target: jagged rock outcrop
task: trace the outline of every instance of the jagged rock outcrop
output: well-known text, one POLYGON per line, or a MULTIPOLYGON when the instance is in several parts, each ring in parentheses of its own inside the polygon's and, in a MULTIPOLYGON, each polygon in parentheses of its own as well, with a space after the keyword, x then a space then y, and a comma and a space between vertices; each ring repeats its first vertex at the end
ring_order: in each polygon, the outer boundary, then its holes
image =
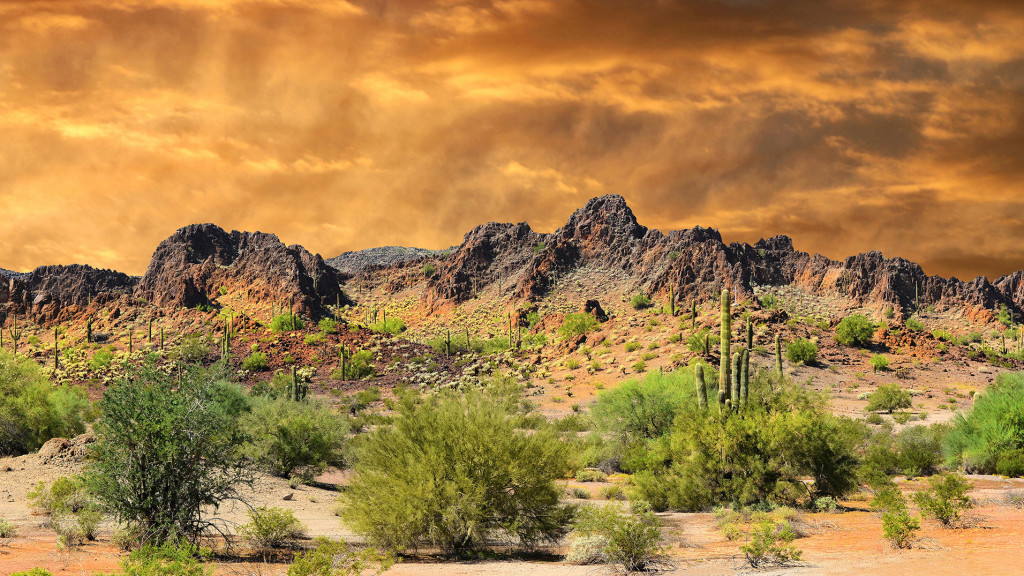
POLYGON ((408 247, 387 246, 343 253, 336 257, 325 260, 327 264, 346 275, 353 276, 367 269, 391 266, 409 261, 439 255, 442 251, 408 247))
POLYGON ((312 254, 298 245, 287 246, 272 234, 233 231, 229 233, 212 224, 196 224, 181 229, 158 245, 147 270, 136 288, 135 295, 159 306, 193 307, 209 303, 222 288, 244 294, 246 298, 284 302, 294 296, 296 313, 317 317, 323 314, 327 305, 348 303, 339 285, 345 276, 326 264, 322 257, 312 254))
POLYGON ((116 271, 75 264, 67 266, 42 266, 30 272, 0 283, 0 321, 10 314, 20 315, 25 314, 31 315, 35 321, 45 324, 65 320, 86 309, 93 299, 115 299, 133 291, 138 279, 116 271))

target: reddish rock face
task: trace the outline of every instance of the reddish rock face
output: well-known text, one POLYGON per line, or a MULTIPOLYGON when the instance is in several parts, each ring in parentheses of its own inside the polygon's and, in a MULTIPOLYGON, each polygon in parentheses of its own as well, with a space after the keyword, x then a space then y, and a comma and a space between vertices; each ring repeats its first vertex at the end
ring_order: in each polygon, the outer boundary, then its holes
POLYGON ((286 246, 275 235, 233 231, 229 233, 212 224, 200 224, 180 229, 157 247, 147 271, 136 287, 135 295, 161 306, 193 307, 209 303, 221 288, 244 291, 249 298, 282 302, 294 297, 297 313, 319 318, 323 313, 325 305, 335 304, 340 299, 347 304, 340 287, 343 276, 325 263, 319 255, 313 255, 298 245, 286 246))
POLYGON ((31 272, 0 283, 0 324, 4 321, 7 315, 31 315, 36 321, 46 324, 67 319, 86 309, 90 302, 98 299, 109 300, 131 293, 139 279, 111 270, 97 269, 83 265, 64 266, 42 266, 31 272))

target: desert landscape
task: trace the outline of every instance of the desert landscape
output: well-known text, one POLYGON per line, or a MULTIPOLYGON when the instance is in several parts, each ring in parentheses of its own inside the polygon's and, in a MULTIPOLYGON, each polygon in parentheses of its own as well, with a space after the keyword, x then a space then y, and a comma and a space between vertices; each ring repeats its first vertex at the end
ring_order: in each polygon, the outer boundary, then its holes
POLYGON ((589 576, 601 574, 1013 575, 1024 562, 1024 90, 1024 14, 1014 1, 590 0, 11 0, 0 3, 0 576, 589 576))

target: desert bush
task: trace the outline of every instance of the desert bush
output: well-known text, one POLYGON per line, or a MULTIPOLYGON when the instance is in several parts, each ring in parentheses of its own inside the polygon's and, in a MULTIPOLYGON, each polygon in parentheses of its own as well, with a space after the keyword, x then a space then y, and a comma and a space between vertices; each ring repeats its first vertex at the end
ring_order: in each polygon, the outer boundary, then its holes
POLYGON ((1012 449, 1002 453, 996 463, 996 473, 1003 476, 1012 477, 1017 477, 1024 476, 1024 449, 1012 449))
POLYGON ((326 404, 315 400, 295 401, 283 397, 275 400, 265 399, 254 400, 251 411, 240 418, 239 425, 247 440, 242 453, 274 474, 284 477, 296 476, 305 481, 310 481, 325 470, 328 465, 342 463, 341 450, 348 427, 344 419, 326 404))
POLYGON ((74 514, 86 506, 90 501, 89 493, 81 476, 72 476, 70 477, 59 477, 49 486, 41 481, 28 491, 27 495, 30 507, 38 513, 54 516, 74 514))
POLYGON ((794 386, 776 386, 769 390, 767 373, 759 372, 751 384, 750 401, 739 416, 722 417, 716 408, 701 409, 692 401, 685 404, 674 419, 666 444, 653 443, 652 448, 664 450, 659 456, 662 465, 655 464, 633 476, 635 498, 649 502, 655 509, 706 510, 717 504, 735 502, 743 505, 759 503, 790 504, 806 497, 843 496, 857 488, 858 450, 862 436, 861 423, 829 414, 821 397, 794 386), (806 477, 813 478, 813 483, 804 482, 806 477))
POLYGON ((106 348, 101 349, 96 351, 88 363, 89 369, 96 371, 102 370, 110 366, 114 359, 114 355, 112 351, 106 348))
POLYGON ((576 358, 570 358, 565 361, 565 366, 567 369, 574 370, 580 368, 580 363, 576 358))
POLYGON ((880 385, 876 391, 870 394, 867 409, 869 411, 885 411, 891 414, 895 410, 907 408, 911 407, 912 403, 910 392, 902 389, 897 383, 880 385))
POLYGON ((272 332, 283 332, 303 329, 305 325, 303 320, 296 314, 289 313, 287 314, 281 314, 274 316, 271 320, 269 327, 272 332))
POLYGON ((287 572, 288 576, 359 576, 365 573, 380 574, 388 570, 396 561, 394 556, 371 547, 355 549, 343 541, 337 542, 322 538, 318 538, 313 549, 296 555, 287 572))
POLYGON ((687 337, 687 348, 692 352, 699 354, 705 354, 711 351, 704 346, 707 344, 712 345, 708 338, 710 332, 708 328, 703 328, 687 337))
POLYGON ((609 505, 604 507, 584 506, 578 510, 573 530, 573 537, 567 561, 574 564, 610 564, 625 573, 653 571, 670 566, 665 550, 663 537, 657 516, 647 510, 635 515, 627 515, 620 506, 609 505))
POLYGON ((436 272, 435 268, 431 263, 427 263, 423 265, 422 270, 424 277, 429 278, 433 277, 436 272))
POLYGON ((269 367, 269 363, 267 355, 262 352, 254 352, 242 361, 241 368, 244 370, 253 372, 260 371, 266 371, 269 367))
POLYGON ((623 501, 628 499, 625 491, 619 484, 611 484, 601 488, 599 492, 601 497, 607 500, 612 500, 623 501))
POLYGON ((599 470, 587 469, 583 469, 576 472, 575 477, 576 481, 581 482, 606 482, 608 478, 607 474, 599 470))
POLYGON ((792 542, 796 536, 788 521, 777 522, 768 520, 760 523, 752 529, 751 540, 746 544, 740 547, 749 565, 754 568, 758 568, 769 565, 784 566, 800 560, 802 553, 792 542))
POLYGON ((925 326, 922 321, 918 318, 914 317, 909 317, 905 322, 905 326, 909 331, 918 332, 925 330, 925 326))
POLYGON ((591 499, 591 494, 586 488, 578 487, 570 487, 566 489, 566 495, 572 498, 581 499, 591 499))
POLYGON ((150 363, 128 374, 105 391, 101 404, 102 415, 95 427, 97 437, 86 471, 86 484, 106 508, 122 522, 136 526, 157 544, 181 538, 193 541, 213 525, 206 511, 226 500, 238 498, 238 486, 252 482, 252 471, 241 453, 242 437, 236 424, 242 395, 237 386, 220 380, 215 372, 187 366, 174 376, 163 373, 150 363))
POLYGON ((889 361, 887 357, 883 355, 879 354, 875 354, 870 358, 870 363, 874 372, 883 371, 888 370, 889 365, 889 361))
POLYGON ((325 334, 333 334, 338 332, 338 322, 332 318, 326 317, 321 319, 318 323, 318 327, 321 332, 325 334))
POLYGON ((311 333, 305 335, 303 339, 304 344, 308 346, 314 346, 322 344, 324 341, 324 333, 311 333))
POLYGON ((303 537, 305 533, 304 527, 291 511, 275 507, 257 507, 248 512, 250 522, 240 527, 239 531, 245 538, 256 546, 263 549, 281 547, 303 537))
POLYGON ((1013 463, 1021 459, 1020 451, 1024 449, 1024 373, 1004 373, 998 375, 995 383, 984 392, 975 396, 973 408, 968 413, 954 415, 952 428, 946 437, 944 445, 950 467, 963 466, 966 470, 989 474, 997 472, 1002 461, 1004 472, 1017 472, 1018 476, 1023 471, 1013 463))
POLYGON ((954 473, 929 478, 930 487, 926 490, 915 492, 914 499, 920 509, 925 513, 939 521, 945 527, 951 527, 957 525, 965 511, 972 508, 973 504, 969 495, 972 485, 961 475, 954 473))
MULTIPOLYGON (((372 351, 368 350, 358 350, 346 356, 344 378, 347 380, 356 380, 366 378, 373 375, 375 371, 374 355, 372 351)), ((331 377, 336 377, 333 373, 331 377)), ((337 376, 341 376, 340 372, 337 376)))
POLYGON ((71 437, 85 431, 85 421, 90 411, 90 405, 86 394, 82 388, 65 385, 52 385, 37 363, 25 357, 17 357, 0 349, 0 456, 24 454, 38 450, 46 441, 56 437, 71 437))
POLYGON ((647 367, 646 362, 641 360, 633 364, 632 367, 633 372, 637 373, 641 373, 646 372, 647 367))
POLYGON ((874 323, 866 316, 859 314, 855 314, 846 317, 841 320, 836 329, 835 340, 841 344, 848 346, 855 346, 862 347, 870 345, 875 328, 874 323))
POLYGON ((625 344, 625 350, 627 353, 636 351, 641 348, 641 344, 636 341, 630 341, 625 344))
POLYGON ((642 310, 651 307, 652 303, 651 298, 647 295, 642 293, 638 293, 632 297, 630 304, 636 310, 642 310))
POLYGON ((911 516, 905 505, 901 507, 897 507, 886 512, 882 516, 883 537, 894 547, 900 549, 911 548, 916 534, 920 529, 919 517, 911 516))
POLYGON ((375 544, 390 550, 403 550, 423 544, 438 546, 445 554, 458 554, 485 547, 492 538, 501 537, 527 547, 543 541, 555 541, 565 533, 573 510, 559 503, 560 489, 554 482, 568 469, 568 447, 551 427, 538 423, 534 430, 525 431, 518 426, 533 413, 519 401, 519 391, 495 384, 482 391, 469 391, 464 395, 448 392, 418 398, 407 392, 395 403, 391 425, 379 427, 368 433, 356 450, 354 473, 349 488, 341 497, 339 511, 344 521, 375 544))
POLYGON ((6 539, 15 538, 18 534, 18 530, 16 526, 12 523, 6 519, 0 518, 0 538, 6 539))
POLYGON ((405 323, 401 318, 390 317, 372 324, 368 327, 373 331, 395 335, 405 331, 407 327, 405 323))
POLYGON ((37 567, 25 571, 15 572, 9 576, 53 576, 52 573, 45 569, 37 567))
POLYGON ((564 340, 568 340, 580 335, 587 333, 595 329, 599 324, 598 320, 591 314, 582 312, 580 313, 574 313, 566 314, 563 323, 558 330, 560 337, 564 340))
POLYGON ((121 572, 116 575, 97 574, 97 576, 214 576, 214 567, 203 562, 209 558, 209 552, 185 543, 169 542, 160 546, 146 545, 134 551, 126 558, 121 561, 121 572))
POLYGON ((806 365, 814 364, 817 356, 817 345, 812 341, 801 338, 796 338, 785 347, 786 358, 793 363, 802 363, 806 365))
POLYGON ((183 337, 181 342, 176 346, 172 353, 173 358, 185 363, 198 363, 204 360, 210 353, 210 339, 208 335, 200 334, 196 333, 187 335, 183 337))

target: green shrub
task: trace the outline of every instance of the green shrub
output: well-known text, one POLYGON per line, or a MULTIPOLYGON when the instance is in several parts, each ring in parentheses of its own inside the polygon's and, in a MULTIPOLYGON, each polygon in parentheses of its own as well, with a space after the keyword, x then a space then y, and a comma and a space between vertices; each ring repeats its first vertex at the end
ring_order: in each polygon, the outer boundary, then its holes
POLYGON ((267 355, 262 352, 254 352, 242 361, 241 368, 244 370, 253 372, 269 370, 269 363, 267 355))
POLYGON ((571 487, 567 488, 566 493, 569 497, 579 499, 591 499, 591 494, 586 488, 578 487, 571 487))
POLYGON ((706 354, 710 352, 706 347, 706 345, 712 345, 708 338, 710 332, 708 328, 702 328, 702 329, 694 333, 687 337, 687 348, 692 352, 699 354, 706 354))
POLYGON ((259 507, 248 511, 250 521, 239 529, 240 533, 249 541, 259 548, 279 548, 304 536, 305 530, 302 524, 294 515, 292 511, 274 507, 259 507))
POLYGON ((253 460, 274 474, 284 477, 295 476, 308 481, 322 473, 328 465, 342 463, 341 451, 347 428, 345 420, 326 404, 311 400, 296 402, 284 397, 275 400, 258 399, 253 402, 252 410, 240 419, 239 426, 248 439, 243 452, 253 460))
POLYGON ((27 495, 30 507, 40 513, 53 516, 74 514, 86 506, 89 501, 89 494, 82 477, 78 476, 59 477, 48 487, 41 481, 29 490, 27 495))
POLYGON ((642 373, 646 371, 647 367, 646 362, 641 360, 633 364, 632 368, 633 372, 638 373, 642 373))
POLYGON ((203 361, 210 353, 210 340, 209 336, 201 334, 189 334, 184 337, 173 352, 173 356, 181 362, 190 363, 197 363, 203 361))
POLYGON ((962 475, 951 473, 940 476, 929 478, 930 489, 915 492, 914 500, 922 511, 938 520, 945 527, 956 526, 965 511, 973 507, 969 493, 972 486, 962 475))
POLYGON ((112 351, 106 348, 102 348, 96 351, 88 363, 89 369, 96 371, 102 370, 110 366, 114 359, 114 355, 112 351))
POLYGON ((587 469, 583 469, 576 472, 575 476, 575 480, 579 482, 606 482, 608 478, 606 473, 597 470, 587 469))
POLYGON ((198 549, 191 545, 184 543, 167 543, 159 546, 147 545, 133 552, 121 562, 121 573, 117 575, 110 574, 106 576, 213 576, 214 570, 213 566, 204 564, 209 555, 208 551, 198 549))
POLYGON ((25 357, 16 357, 0 349, 0 456, 24 454, 38 450, 46 441, 56 437, 72 437, 85 431, 85 419, 91 410, 86 393, 82 388, 65 385, 52 385, 37 363, 25 357))
POLYGON ((800 560, 802 552, 791 542, 797 537, 788 521, 777 522, 768 520, 760 523, 753 528, 750 542, 740 547, 749 565, 755 569, 767 565, 784 566, 800 560))
POLYGON ((1017 458, 1018 451, 1024 449, 1024 373, 1003 373, 998 374, 995 383, 984 392, 976 395, 973 408, 965 414, 954 415, 952 429, 945 439, 945 449, 950 467, 962 466, 968 471, 990 474, 997 472, 1000 460, 1005 460, 1004 469, 1013 471, 1009 463, 1017 458))
POLYGON ((607 500, 611 500, 624 501, 628 499, 625 491, 619 484, 611 484, 601 488, 599 492, 601 497, 607 500))
POLYGON ((641 310, 646 309, 651 307, 652 303, 651 299, 648 295, 641 293, 637 293, 631 300, 631 306, 636 310, 641 310))
POLYGON ((920 522, 918 518, 910 516, 909 512, 905 505, 883 513, 882 517, 883 537, 891 543, 894 548, 901 549, 911 548, 916 534, 920 529, 920 522))
POLYGON ((811 365, 815 363, 817 355, 817 345, 812 341, 801 338, 796 338, 786 346, 786 356, 789 361, 793 363, 802 363, 806 365, 811 365))
POLYGON ((7 539, 16 537, 18 533, 17 527, 12 523, 6 520, 7 519, 0 518, 0 538, 7 539))
POLYGON ((999 457, 996 463, 996 473, 1003 476, 1012 477, 1017 477, 1024 476, 1024 449, 1011 449, 1003 452, 999 457))
POLYGON ((321 319, 318 323, 318 327, 320 331, 326 334, 333 334, 338 332, 338 322, 332 318, 326 317, 321 319))
POLYGON ((487 391, 462 394, 444 392, 420 399, 406 393, 396 404, 392 423, 369 432, 356 450, 354 473, 348 489, 341 497, 340 513, 345 522, 376 545, 399 551, 425 544, 437 546, 446 554, 457 554, 485 547, 495 536, 528 547, 540 541, 555 541, 565 533, 573 510, 559 504, 560 488, 554 483, 568 468, 568 447, 551 427, 541 425, 530 431, 521 430, 520 423, 532 415, 519 400, 519 390, 509 391, 505 385, 492 384, 487 391))
POLYGON ((920 332, 925 330, 925 326, 921 320, 915 317, 909 317, 905 323, 905 327, 909 330, 915 332, 920 332))
POLYGON ((879 354, 875 354, 870 358, 870 363, 874 372, 883 371, 888 370, 889 365, 889 361, 887 357, 883 355, 879 354))
POLYGON ((574 358, 570 358, 565 361, 565 366, 567 369, 574 370, 580 368, 580 362, 574 358))
POLYGON ((276 332, 283 332, 303 329, 305 325, 303 321, 298 315, 289 313, 290 314, 281 314, 273 317, 270 323, 270 330, 276 332))
POLYGON ((45 569, 37 567, 35 567, 26 571, 16 572, 12 573, 11 576, 53 576, 52 573, 45 569))
POLYGON ((910 408, 912 404, 911 396, 909 392, 902 389, 897 383, 880 385, 876 391, 870 394, 867 409, 869 411, 885 411, 891 414, 895 410, 910 408))
POLYGON ((599 324, 598 320, 590 313, 574 313, 566 314, 563 323, 558 330, 560 337, 564 340, 568 340, 589 332, 595 329, 599 324))
POLYGON ((400 318, 391 317, 380 321, 370 325, 369 328, 374 331, 382 333, 386 333, 396 335, 403 332, 407 329, 405 322, 400 318))
POLYGON ((425 263, 422 268, 422 272, 425 278, 429 278, 433 277, 436 272, 435 267, 429 263, 425 263))
POLYGON ((287 572, 288 576, 359 576, 366 572, 381 574, 394 565, 396 560, 394 556, 371 547, 353 549, 343 541, 336 542, 323 538, 318 538, 313 549, 296 555, 287 572))
MULTIPOLYGON (((375 372, 374 356, 372 351, 368 350, 359 350, 347 356, 345 363, 344 379, 349 380, 358 380, 372 376, 375 372)), ((338 373, 332 373, 332 378, 341 379, 340 367, 338 373)))
POLYGON ((658 518, 650 511, 643 511, 636 515, 626 515, 619 506, 609 505, 604 507, 584 506, 579 509, 574 525, 572 542, 567 560, 575 564, 610 564, 623 573, 654 572, 670 567, 658 518))
POLYGON ((128 374, 105 391, 101 405, 102 415, 95 428, 97 437, 86 472, 86 483, 102 504, 122 521, 139 528, 152 542, 161 543, 180 538, 195 539, 210 526, 207 511, 226 500, 237 498, 239 486, 251 483, 253 476, 240 452, 242 437, 236 423, 245 397, 238 386, 222 381, 215 372, 187 366, 170 376, 148 364, 128 374))
POLYGON ((313 346, 321 344, 324 340, 324 337, 323 333, 312 333, 304 336, 303 340, 305 345, 309 346, 313 346))
POLYGON ((641 343, 634 341, 630 341, 625 344, 625 350, 627 353, 635 351, 641 348, 641 343))
POLYGON ((874 323, 866 316, 859 314, 844 317, 837 326, 835 338, 842 345, 864 347, 870 345, 875 328, 874 323))

